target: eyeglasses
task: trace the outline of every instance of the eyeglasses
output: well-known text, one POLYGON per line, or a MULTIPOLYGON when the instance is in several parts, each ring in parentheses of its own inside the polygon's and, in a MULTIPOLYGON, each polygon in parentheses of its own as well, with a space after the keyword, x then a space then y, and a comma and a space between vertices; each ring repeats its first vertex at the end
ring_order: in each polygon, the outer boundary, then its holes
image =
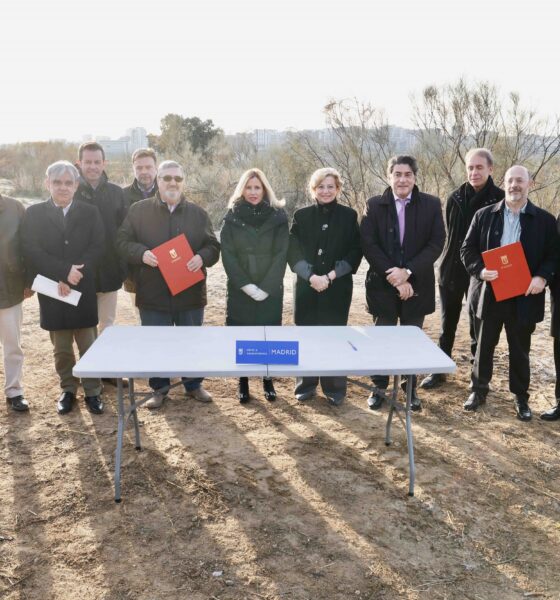
POLYGON ((168 183, 172 181, 173 179, 176 183, 180 183, 185 179, 181 176, 176 176, 166 175, 164 176, 160 176, 159 178, 168 183))

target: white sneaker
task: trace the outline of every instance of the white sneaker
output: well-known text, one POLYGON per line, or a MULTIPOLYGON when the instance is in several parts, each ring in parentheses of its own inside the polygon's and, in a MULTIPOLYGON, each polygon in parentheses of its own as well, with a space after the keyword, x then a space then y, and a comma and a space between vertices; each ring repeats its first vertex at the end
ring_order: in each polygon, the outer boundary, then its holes
POLYGON ((160 408, 163 404, 167 397, 166 395, 160 392, 155 391, 151 398, 144 404, 149 409, 153 409, 160 408))
POLYGON ((200 402, 209 403, 207 402, 212 402, 212 395, 201 386, 194 390, 186 392, 187 397, 191 397, 200 402))

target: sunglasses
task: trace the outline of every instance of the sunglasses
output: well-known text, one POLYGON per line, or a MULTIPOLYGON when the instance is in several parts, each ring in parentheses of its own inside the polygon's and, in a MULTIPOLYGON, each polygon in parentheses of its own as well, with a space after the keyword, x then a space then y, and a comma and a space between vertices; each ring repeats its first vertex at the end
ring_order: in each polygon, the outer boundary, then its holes
POLYGON ((168 183, 172 181, 173 179, 176 183, 180 183, 185 179, 181 176, 176 176, 166 175, 159 178, 168 183))

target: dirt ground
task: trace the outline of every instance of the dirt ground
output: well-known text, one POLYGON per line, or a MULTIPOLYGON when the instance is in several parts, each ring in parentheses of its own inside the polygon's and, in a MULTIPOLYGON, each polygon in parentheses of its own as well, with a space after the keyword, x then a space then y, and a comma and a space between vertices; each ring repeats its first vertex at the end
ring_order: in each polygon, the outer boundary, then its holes
MULTIPOLYGON (((461 405, 468 393, 469 368, 467 329, 463 318, 456 344, 457 372, 441 390, 421 393, 424 411, 413 416, 417 469, 416 497, 407 497, 408 468, 404 430, 397 421, 394 426, 394 445, 386 448, 383 441, 386 410, 376 414, 366 408, 366 380, 351 380, 345 405, 334 409, 321 395, 300 406, 293 397, 291 379, 277 380, 278 400, 270 404, 263 398, 260 381, 251 380, 252 401, 244 407, 237 402, 235 380, 206 380, 215 402, 206 405, 187 400, 178 388, 161 411, 139 410, 144 452, 135 452, 129 429, 125 438, 123 465, 123 503, 114 504, 112 487, 116 436, 115 389, 105 391, 106 411, 101 417, 88 414, 82 400, 72 413, 58 417, 55 406, 58 390, 48 335, 38 327, 38 303, 35 297, 24 304, 25 393, 31 404, 30 414, 0 413, 0 599, 160 600, 314 599, 473 599, 560 598, 559 542, 560 476, 560 426, 535 419, 529 423, 517 422, 507 384, 507 351, 501 341, 488 405, 476 414, 464 414, 461 405)), ((552 346, 545 322, 538 327, 533 343, 531 405, 536 414, 552 405, 554 384, 552 346)), ((210 270, 206 324, 223 325, 225 278, 220 265, 210 270)), ((364 266, 357 277, 350 324, 371 323, 364 304, 364 266)), ((135 316, 125 292, 120 293, 118 323, 133 324, 135 316)), ((427 320, 426 331, 436 340, 440 318, 437 312, 427 320)), ((285 323, 291 323, 291 292, 287 289, 285 323)))

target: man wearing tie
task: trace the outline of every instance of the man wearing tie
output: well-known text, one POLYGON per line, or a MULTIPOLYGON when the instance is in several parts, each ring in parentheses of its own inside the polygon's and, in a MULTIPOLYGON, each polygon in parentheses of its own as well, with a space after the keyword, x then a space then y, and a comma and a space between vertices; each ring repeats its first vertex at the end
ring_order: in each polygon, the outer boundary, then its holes
MULTIPOLYGON (((416 185, 417 163, 415 157, 403 155, 391 158, 388 163, 387 175, 390 185, 383 193, 368 200, 365 213, 360 226, 363 253, 370 265, 366 280, 366 292, 368 307, 376 326, 384 326, 400 324, 422 327, 425 315, 435 311, 435 287, 434 264, 443 249, 445 234, 440 199, 421 192, 416 185)), ((374 387, 368 399, 368 405, 374 411, 382 406, 388 382, 388 376, 373 376, 374 387)), ((421 410, 421 404, 416 392, 416 376, 409 382, 412 386, 412 410, 421 410)))

